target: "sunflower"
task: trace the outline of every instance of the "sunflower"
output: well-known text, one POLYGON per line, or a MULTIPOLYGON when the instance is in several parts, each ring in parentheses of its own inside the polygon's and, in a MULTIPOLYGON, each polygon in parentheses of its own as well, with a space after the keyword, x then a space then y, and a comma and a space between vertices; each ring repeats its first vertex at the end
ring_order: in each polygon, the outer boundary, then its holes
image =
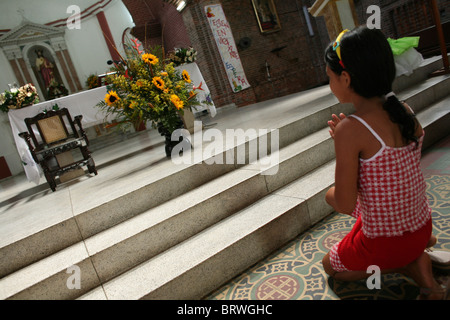
POLYGON ((165 82, 160 78, 162 77, 154 77, 152 81, 152 82, 155 86, 161 90, 164 90, 165 86, 165 82))
POLYGON ((182 75, 183 78, 185 82, 190 83, 191 83, 191 81, 189 73, 185 70, 183 70, 182 75))
POLYGON ((117 91, 109 91, 107 95, 106 93, 105 100, 105 102, 109 105, 107 106, 112 106, 113 104, 119 100, 120 100, 120 98, 116 92, 117 91))
POLYGON ((182 109, 184 107, 184 103, 183 102, 178 96, 173 94, 172 96, 171 94, 171 101, 175 106, 177 109, 178 110, 182 109))
POLYGON ((154 65, 158 63, 159 61, 159 60, 155 55, 151 54, 143 54, 142 56, 142 60, 148 64, 150 64, 154 65))

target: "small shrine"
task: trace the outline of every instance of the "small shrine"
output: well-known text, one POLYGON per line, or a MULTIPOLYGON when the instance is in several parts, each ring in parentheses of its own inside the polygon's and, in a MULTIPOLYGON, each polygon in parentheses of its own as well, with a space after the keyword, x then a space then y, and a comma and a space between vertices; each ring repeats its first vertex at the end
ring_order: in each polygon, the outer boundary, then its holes
POLYGON ((21 25, 11 30, 0 38, 0 47, 4 52, 19 83, 34 83, 42 100, 49 100, 66 95, 72 92, 76 92, 82 89, 78 76, 76 72, 64 38, 64 29, 34 23, 25 20, 21 25))
POLYGON ((346 29, 350 30, 358 26, 358 21, 356 12, 354 2, 353 0, 317 0, 312 6, 309 10, 310 14, 315 17, 322 16, 325 18, 325 21, 330 40, 336 38, 342 30, 346 29))

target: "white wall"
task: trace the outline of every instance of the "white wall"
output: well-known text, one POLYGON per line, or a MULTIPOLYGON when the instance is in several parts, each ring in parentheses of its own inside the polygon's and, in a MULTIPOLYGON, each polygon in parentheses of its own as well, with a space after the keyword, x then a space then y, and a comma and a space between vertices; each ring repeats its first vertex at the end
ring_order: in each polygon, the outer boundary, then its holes
POLYGON ((97 0, 37 0, 33 1, 29 0, 0 0, 0 29, 10 29, 19 25, 23 16, 17 11, 22 9, 23 15, 26 19, 34 23, 41 24, 45 24, 50 22, 68 17, 67 8, 71 5, 78 5, 82 11, 88 8, 99 1, 97 0))
MULTIPOLYGON (((65 37, 67 47, 82 86, 85 87, 86 78, 92 74, 101 74, 109 70, 107 62, 111 57, 98 21, 95 14, 81 20, 81 28, 70 30, 66 28, 65 37)), ((0 0, 0 30, 13 29, 22 24, 22 16, 32 23, 45 24, 62 19, 66 20, 72 15, 66 11, 69 6, 75 4, 80 7, 81 12, 95 4, 105 4, 108 0, 41 0, 37 1, 23 0, 0 0)), ((121 55, 125 56, 122 44, 122 35, 125 30, 134 26, 131 16, 122 1, 114 0, 103 9, 114 39, 115 43, 121 55)), ((0 156, 4 156, 13 175, 23 172, 19 156, 12 135, 7 114, 0 114, 0 156)), ((0 49, 0 92, 7 90, 9 83, 18 82, 4 53, 0 49)))
MULTIPOLYGON (((67 45, 80 79, 82 86, 90 74, 102 74, 110 69, 106 62, 112 58, 109 51, 97 18, 94 16, 81 21, 81 29, 66 30, 66 39, 67 45)), ((121 45, 122 39, 122 35, 125 29, 135 27, 131 17, 125 6, 121 1, 115 1, 114 3, 105 8, 104 12, 110 28, 113 35, 115 44, 120 54, 124 56, 123 46, 121 45)))
MULTIPOLYGON (((89 75, 104 73, 110 67, 105 63, 112 58, 95 14, 95 13, 87 17, 83 17, 80 29, 65 29, 65 40, 79 78, 83 86, 89 75)), ((101 5, 106 4, 108 0, 42 0, 31 2, 27 0, 18 0, 12 1, 0 0, 0 30, 12 29, 22 24, 22 16, 33 23, 44 24, 59 20, 67 20, 73 13, 67 13, 67 8, 74 4, 80 7, 81 12, 95 4, 101 5)), ((125 29, 134 27, 133 20, 126 7, 120 0, 114 0, 103 9, 114 39, 115 44, 121 55, 125 55, 122 45, 122 35, 125 29)), ((7 84, 17 81, 4 54, 0 52, 0 93, 9 88, 7 84)))
POLYGON ((12 80, 17 81, 14 79, 16 79, 13 71, 10 64, 2 50, 0 50, 0 92, 4 92, 5 90, 9 89, 8 84, 13 82, 12 80))

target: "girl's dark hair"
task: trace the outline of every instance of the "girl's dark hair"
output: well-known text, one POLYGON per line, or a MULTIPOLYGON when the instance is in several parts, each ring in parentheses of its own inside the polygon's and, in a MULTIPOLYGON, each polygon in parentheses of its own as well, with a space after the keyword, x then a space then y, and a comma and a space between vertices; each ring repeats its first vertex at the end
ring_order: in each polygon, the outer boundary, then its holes
MULTIPOLYGON (((351 86, 356 93, 366 98, 378 97, 382 97, 392 91, 392 85, 396 75, 396 70, 393 53, 389 44, 384 34, 379 29, 370 29, 364 26, 362 26, 345 33, 341 39, 340 43, 342 62, 346 69, 341 66, 339 58, 335 50, 333 50, 333 42, 328 46, 325 52, 325 61, 330 69, 335 73, 339 75, 345 70, 351 75, 351 86)), ((417 143, 418 139, 415 135, 416 127, 415 115, 407 112, 404 106, 396 96, 391 96, 384 102, 383 106, 390 116, 391 121, 399 125, 402 135, 407 142, 414 141, 417 143)))

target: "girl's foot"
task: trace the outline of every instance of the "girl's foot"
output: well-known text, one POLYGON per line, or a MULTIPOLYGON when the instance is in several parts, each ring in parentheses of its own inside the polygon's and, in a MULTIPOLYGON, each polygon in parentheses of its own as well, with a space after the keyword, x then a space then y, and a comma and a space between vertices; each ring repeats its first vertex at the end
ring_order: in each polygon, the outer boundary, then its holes
POLYGON ((420 290, 420 294, 418 298, 420 300, 448 300, 449 296, 450 289, 449 284, 450 286, 450 280, 449 280, 446 285, 442 285, 440 289, 421 288, 420 290))
POLYGON ((445 292, 442 288, 436 281, 433 276, 430 257, 425 251, 418 259, 408 265, 402 270, 401 269, 401 273, 413 279, 418 285, 421 289, 421 294, 418 298, 427 300, 444 299, 445 292))
POLYGON ((430 248, 434 246, 437 242, 437 238, 433 235, 432 234, 427 244, 426 248, 430 248))

